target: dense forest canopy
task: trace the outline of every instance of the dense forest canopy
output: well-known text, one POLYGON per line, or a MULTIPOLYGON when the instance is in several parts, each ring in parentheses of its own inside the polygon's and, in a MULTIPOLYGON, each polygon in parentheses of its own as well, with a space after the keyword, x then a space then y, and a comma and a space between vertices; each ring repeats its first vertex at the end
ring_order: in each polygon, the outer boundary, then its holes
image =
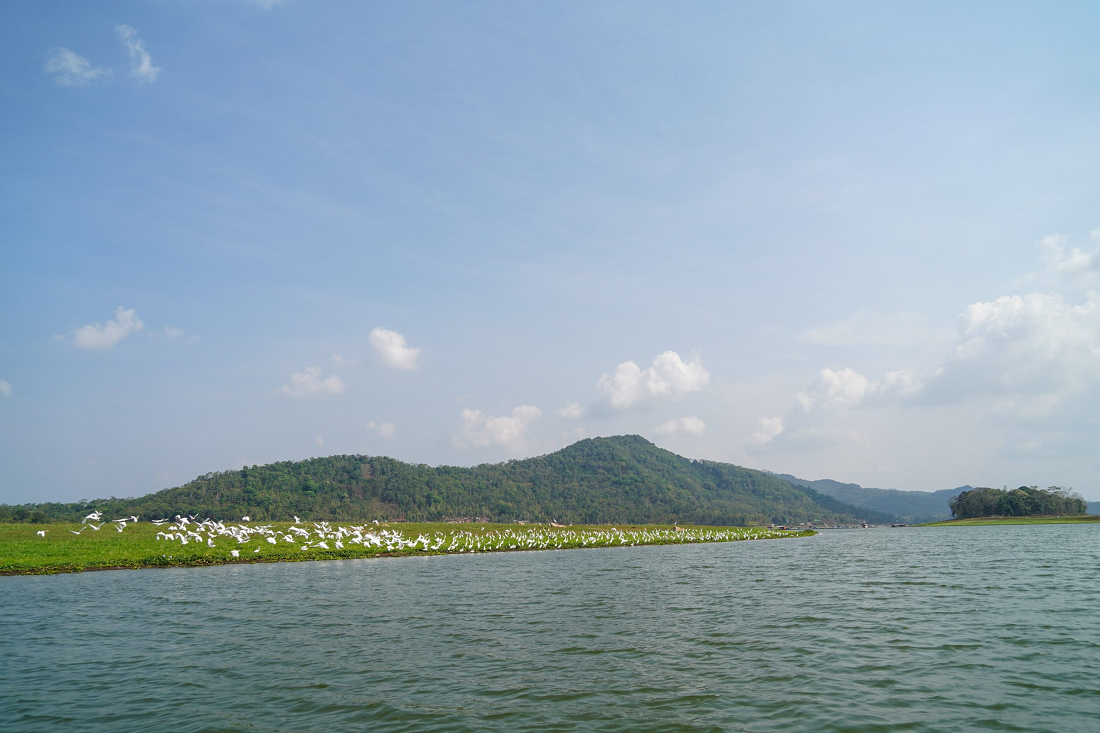
POLYGON ((1022 486, 1016 489, 976 488, 962 493, 950 500, 949 504, 954 517, 960 519, 980 517, 1050 516, 1077 515, 1085 514, 1088 506, 1086 501, 1076 492, 1055 486, 1044 489, 1034 486, 1022 486))
POLYGON ((148 519, 187 514, 234 520, 246 515, 256 521, 301 519, 444 521, 449 519, 578 523, 692 523, 717 525, 790 524, 808 521, 889 523, 896 519, 892 515, 860 509, 766 473, 717 462, 687 459, 662 449, 638 436, 586 439, 546 456, 467 468, 410 464, 384 457, 345 455, 248 467, 239 470, 205 474, 184 485, 138 498, 0 507, 0 521, 77 521, 95 508, 111 517, 133 515, 148 519))

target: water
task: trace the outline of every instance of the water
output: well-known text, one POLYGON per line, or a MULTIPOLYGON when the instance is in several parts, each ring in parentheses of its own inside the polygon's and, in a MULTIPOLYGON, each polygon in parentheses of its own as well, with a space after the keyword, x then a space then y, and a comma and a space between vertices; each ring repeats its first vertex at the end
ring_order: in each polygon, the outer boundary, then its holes
POLYGON ((0 728, 7 730, 397 730, 821 731, 1100 730, 1100 535, 1095 527, 1070 525, 837 531, 806 539, 695 545, 90 573, 64 576, 0 578, 0 728))

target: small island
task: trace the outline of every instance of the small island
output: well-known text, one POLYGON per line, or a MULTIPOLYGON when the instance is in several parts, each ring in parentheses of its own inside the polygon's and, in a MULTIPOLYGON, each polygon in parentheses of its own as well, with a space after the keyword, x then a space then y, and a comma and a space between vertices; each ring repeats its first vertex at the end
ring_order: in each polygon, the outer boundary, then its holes
POLYGON ((951 526, 985 524, 1048 524, 1083 523, 1100 521, 1100 516, 1091 516, 1087 514, 1088 503, 1078 494, 1071 489, 1054 486, 1043 489, 1036 486, 1022 486, 1012 490, 981 487, 966 491, 948 500, 953 519, 946 521, 926 524, 921 526, 951 526))

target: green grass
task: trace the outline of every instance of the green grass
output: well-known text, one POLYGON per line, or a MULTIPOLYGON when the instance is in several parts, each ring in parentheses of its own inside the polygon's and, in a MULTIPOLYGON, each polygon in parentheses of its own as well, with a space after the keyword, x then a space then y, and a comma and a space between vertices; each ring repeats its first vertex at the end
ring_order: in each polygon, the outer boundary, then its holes
POLYGON ((949 520, 940 522, 922 524, 915 526, 928 527, 1003 525, 1057 524, 1071 524, 1100 522, 1100 516, 1086 515, 1076 515, 1072 516, 1046 516, 1024 517, 989 517, 949 520))
MULTIPOLYGON (((87 528, 78 536, 68 531, 80 529, 80 524, 0 524, 0 575, 27 574, 46 574, 108 569, 195 566, 235 563, 349 559, 399 555, 445 554, 446 550, 434 551, 402 549, 390 552, 378 547, 365 548, 355 545, 341 549, 313 549, 302 551, 298 543, 279 542, 273 546, 258 538, 240 546, 232 537, 217 537, 214 549, 194 540, 183 546, 177 541, 157 540, 157 532, 168 529, 146 522, 128 525, 121 533, 107 522, 97 532, 87 528), (240 557, 234 559, 229 552, 239 550, 240 557), (46 530, 46 538, 35 535, 40 530, 46 530)), ((597 533, 608 533, 610 526, 575 526, 557 529, 537 525, 393 523, 372 529, 397 531, 410 540, 422 534, 479 538, 487 544, 497 543, 499 548, 479 551, 499 551, 534 548, 506 546, 520 542, 502 541, 508 529, 517 537, 540 532, 527 538, 552 537, 563 546, 549 549, 610 546, 609 542, 596 541, 597 533)), ((809 536, 813 531, 780 531, 755 528, 683 526, 689 532, 674 532, 672 525, 618 525, 618 529, 637 537, 644 532, 653 535, 647 542, 639 539, 638 544, 677 544, 706 541, 692 531, 728 534, 722 540, 809 536), (660 529, 666 532, 664 536, 654 536, 660 529)), ((286 533, 292 523, 270 523, 274 530, 286 533)), ((355 523, 332 523, 333 528, 355 523)), ((312 529, 312 521, 300 525, 312 529)))

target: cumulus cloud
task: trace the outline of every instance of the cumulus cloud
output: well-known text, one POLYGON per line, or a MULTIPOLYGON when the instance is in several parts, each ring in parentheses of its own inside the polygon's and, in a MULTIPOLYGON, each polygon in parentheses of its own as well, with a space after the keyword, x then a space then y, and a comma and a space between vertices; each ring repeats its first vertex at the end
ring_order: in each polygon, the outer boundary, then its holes
POLYGON ((322 435, 318 435, 315 439, 316 444, 323 447, 325 443, 324 438, 322 435))
POLYGON ((852 369, 822 369, 811 386, 794 397, 798 408, 784 418, 764 418, 750 439, 751 445, 764 446, 782 434, 785 445, 802 439, 819 445, 822 440, 852 440, 854 434, 841 426, 845 414, 855 409, 888 402, 928 405, 960 404, 984 399, 988 408, 1002 419, 1007 416, 1035 423, 1060 414, 1080 412, 1072 398, 1088 402, 1100 394, 1100 295, 1092 291, 1080 305, 1068 301, 1059 294, 1043 293, 1007 296, 971 304, 959 317, 957 342, 936 369, 924 374, 912 369, 893 370, 876 381, 852 369))
POLYGON ((0 396, 7 398, 12 396, 13 392, 13 387, 11 383, 6 380, 0 379, 0 396))
POLYGON ((633 361, 621 362, 612 374, 603 374, 597 384, 600 390, 607 393, 610 405, 616 409, 626 409, 641 401, 656 398, 676 399, 686 394, 702 390, 709 383, 710 374, 695 357, 686 363, 675 351, 666 351, 656 357, 651 367, 643 370, 633 361))
POLYGON ((579 402, 573 401, 555 412, 560 417, 573 420, 579 419, 583 416, 584 410, 579 402))
POLYGON ((1092 292, 1081 305, 1071 304, 1058 294, 1033 293, 1022 296, 1004 296, 993 301, 971 304, 959 318, 960 342, 937 371, 929 385, 930 398, 938 400, 956 400, 983 393, 1061 396, 1100 379, 1100 294, 1092 292))
POLYGON ((816 405, 829 404, 827 405, 850 406, 861 403, 870 386, 869 380, 864 376, 849 368, 836 371, 826 368, 821 370, 816 380, 809 390, 796 394, 796 400, 804 411, 808 411, 816 405))
POLYGON ((874 382, 849 367, 838 371, 826 368, 820 371, 816 380, 809 390, 796 394, 796 401, 805 413, 816 407, 851 407, 862 404, 871 399, 885 400, 889 398, 908 397, 920 391, 925 383, 914 370, 898 370, 887 373, 882 380, 874 382))
POLYGON ((765 445, 784 432, 783 419, 780 417, 767 417, 759 419, 757 430, 752 433, 750 440, 753 445, 761 446, 765 445))
POLYGON ((655 428, 654 432, 659 435, 666 436, 675 436, 682 434, 693 436, 701 436, 704 432, 706 428, 705 423, 699 418, 695 416, 688 416, 677 419, 670 420, 655 428))
POLYGON ((58 48, 53 51, 47 60, 44 68, 45 72, 52 75, 57 84, 68 87, 79 87, 110 76, 110 71, 105 69, 92 67, 87 59, 66 48, 58 48))
POLYGON ((143 328, 144 324, 136 315, 135 309, 129 309, 119 306, 115 311, 116 320, 107 320, 104 324, 97 323, 89 324, 76 329, 71 333, 73 345, 78 348, 91 350, 111 348, 130 334, 143 328))
POLYGON ((414 369, 418 366, 417 361, 423 349, 409 347, 404 336, 397 332, 379 327, 375 327, 369 334, 369 344, 378 352, 384 363, 393 368, 405 370, 414 369))
POLYGON ((526 445, 526 431, 530 422, 540 417, 542 413, 538 407, 527 405, 521 405, 514 408, 509 416, 494 416, 488 415, 477 409, 464 409, 461 414, 462 424, 455 444, 461 448, 472 446, 480 447, 501 446, 514 450, 522 450, 526 445))
POLYGON ((284 394, 295 398, 314 397, 339 394, 345 389, 345 385, 338 375, 331 375, 321 380, 321 367, 307 367, 304 371, 292 374, 290 381, 274 392, 278 394, 284 394))
POLYGON ((332 362, 338 366, 354 366, 358 364, 358 359, 352 358, 345 358, 339 354, 333 353, 331 357, 332 362))
POLYGON ((379 423, 370 420, 366 426, 369 431, 381 438, 387 440, 393 439, 396 434, 396 428, 394 423, 385 422, 379 423))
POLYGON ((155 81, 161 71, 160 67, 153 65, 150 54, 146 50, 144 43, 138 36, 135 28, 125 24, 115 26, 115 32, 127 50, 131 60, 131 75, 143 83, 150 83, 155 81))

